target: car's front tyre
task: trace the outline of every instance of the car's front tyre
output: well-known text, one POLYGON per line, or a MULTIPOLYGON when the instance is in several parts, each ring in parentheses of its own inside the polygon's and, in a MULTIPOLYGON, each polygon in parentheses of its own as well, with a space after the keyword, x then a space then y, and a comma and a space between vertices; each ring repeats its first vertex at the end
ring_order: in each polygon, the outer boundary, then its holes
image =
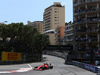
POLYGON ((53 69, 53 66, 50 66, 50 69, 53 69))

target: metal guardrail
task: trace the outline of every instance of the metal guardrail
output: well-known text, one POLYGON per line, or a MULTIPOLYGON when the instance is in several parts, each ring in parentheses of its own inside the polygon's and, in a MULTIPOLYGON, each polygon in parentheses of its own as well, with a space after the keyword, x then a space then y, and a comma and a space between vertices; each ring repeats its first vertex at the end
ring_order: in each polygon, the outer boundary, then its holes
POLYGON ((51 55, 63 58, 65 59, 66 57, 66 53, 55 52, 49 51, 45 51, 47 52, 43 52, 49 55, 51 55))
POLYGON ((97 73, 97 75, 100 75, 100 68, 99 68, 96 66, 88 64, 75 61, 72 61, 73 65, 79 67, 83 68, 84 69, 88 70, 92 72, 97 73))

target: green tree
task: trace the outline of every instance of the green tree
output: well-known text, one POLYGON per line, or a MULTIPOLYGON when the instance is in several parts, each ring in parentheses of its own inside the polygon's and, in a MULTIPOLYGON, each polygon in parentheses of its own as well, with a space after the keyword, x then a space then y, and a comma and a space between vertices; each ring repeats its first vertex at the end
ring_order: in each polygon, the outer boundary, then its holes
POLYGON ((22 23, 10 23, 12 24, 5 25, 1 25, 0 28, 0 35, 3 40, 4 41, 0 41, 0 48, 2 51, 0 52, 5 51, 9 51, 10 53, 13 49, 14 52, 20 52, 26 55, 25 56, 25 57, 27 61, 40 61, 42 56, 42 52, 44 47, 49 44, 49 40, 47 35, 41 34, 34 28, 30 27, 32 26, 25 25, 22 23), (38 60, 35 60, 36 59, 38 60))

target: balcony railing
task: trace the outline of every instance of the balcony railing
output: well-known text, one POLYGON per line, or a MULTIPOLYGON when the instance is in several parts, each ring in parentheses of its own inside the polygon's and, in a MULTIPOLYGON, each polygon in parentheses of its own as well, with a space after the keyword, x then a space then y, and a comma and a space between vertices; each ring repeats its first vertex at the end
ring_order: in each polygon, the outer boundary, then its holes
POLYGON ((74 15, 77 15, 90 12, 99 12, 100 10, 100 9, 87 9, 81 10, 81 9, 77 11, 76 10, 74 15))
POLYGON ((73 41, 73 39, 67 39, 66 42, 71 41, 73 41))
POLYGON ((65 30, 65 32, 70 31, 72 31, 74 29, 72 28, 65 30))
POLYGON ((97 42, 97 38, 90 38, 92 39, 86 38, 76 38, 76 42, 97 42))
POLYGON ((72 33, 68 34, 65 34, 65 36, 72 36, 74 34, 72 33))
POLYGON ((74 21, 75 24, 83 23, 92 22, 98 22, 99 21, 100 23, 100 18, 93 18, 91 19, 83 19, 79 21, 74 21))
POLYGON ((75 4, 73 5, 76 6, 80 4, 91 2, 100 1, 100 0, 91 0, 87 1, 79 2, 75 4))
POLYGON ((78 30, 80 29, 76 30, 76 32, 80 32, 78 33, 83 32, 97 32, 97 28, 85 28, 87 29, 82 29, 78 30))

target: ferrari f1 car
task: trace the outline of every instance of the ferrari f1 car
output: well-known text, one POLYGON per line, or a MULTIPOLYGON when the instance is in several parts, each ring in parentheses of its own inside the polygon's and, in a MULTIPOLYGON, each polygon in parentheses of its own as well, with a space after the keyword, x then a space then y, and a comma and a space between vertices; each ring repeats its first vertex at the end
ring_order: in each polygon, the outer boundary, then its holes
POLYGON ((34 67, 34 70, 44 70, 49 69, 53 69, 53 65, 52 67, 51 64, 49 66, 46 62, 46 64, 39 66, 34 67))

